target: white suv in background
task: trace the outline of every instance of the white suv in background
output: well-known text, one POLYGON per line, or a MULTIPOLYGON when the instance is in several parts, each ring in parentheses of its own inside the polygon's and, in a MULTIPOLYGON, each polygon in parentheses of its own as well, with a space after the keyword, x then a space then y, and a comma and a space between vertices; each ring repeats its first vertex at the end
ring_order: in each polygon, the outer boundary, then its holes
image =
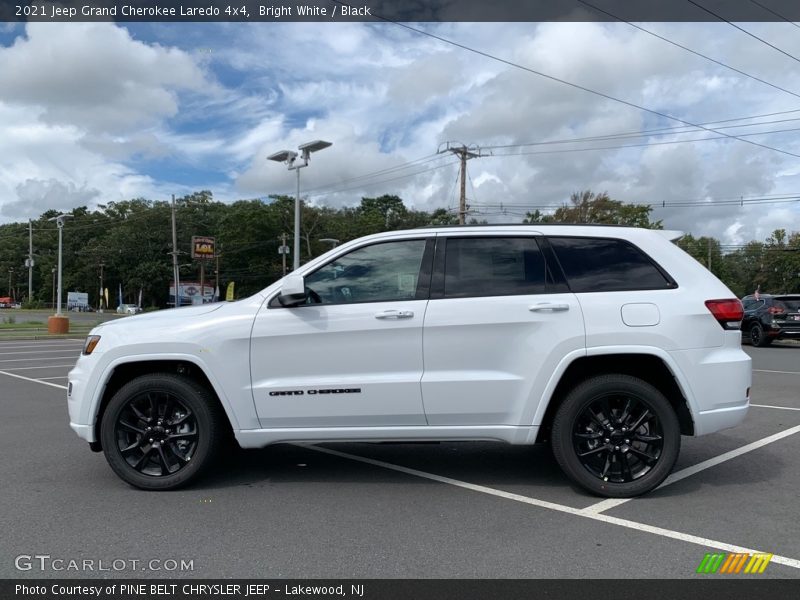
POLYGON ((623 227, 521 225, 419 229, 373 235, 341 245, 251 297, 240 301, 161 311, 106 323, 93 330, 68 381, 71 427, 105 457, 119 477, 139 488, 163 490, 186 484, 207 468, 230 432, 244 449, 291 441, 498 440, 514 444, 551 443, 557 461, 571 480, 593 493, 613 497, 640 495, 656 487, 673 470, 682 435, 702 435, 739 424, 748 411, 752 363, 740 344, 741 303, 727 287, 672 242, 676 233, 623 227))

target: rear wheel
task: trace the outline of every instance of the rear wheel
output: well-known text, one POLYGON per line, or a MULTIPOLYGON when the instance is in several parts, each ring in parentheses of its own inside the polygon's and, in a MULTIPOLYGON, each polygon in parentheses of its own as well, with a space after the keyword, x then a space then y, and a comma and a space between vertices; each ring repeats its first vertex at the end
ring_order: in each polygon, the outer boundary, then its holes
POLYGON ((649 492, 660 484, 670 473, 678 456, 680 445, 680 427, 674 410, 666 398, 654 387, 640 379, 626 375, 616 374, 595 377, 580 384, 570 392, 558 410, 553 423, 551 443, 556 460, 567 475, 576 483, 594 494, 610 497, 633 497, 649 492))
POLYGON ((113 396, 103 416, 101 427, 102 444, 107 461, 116 474, 131 485, 148 490, 170 490, 185 485, 196 478, 206 469, 218 452, 223 436, 223 415, 216 400, 208 390, 191 380, 170 374, 150 374, 136 378, 125 385, 113 396))
POLYGON ((752 345, 758 347, 764 347, 770 344, 772 340, 765 334, 762 326, 758 323, 754 323, 751 327, 749 331, 749 335, 750 339, 752 345))

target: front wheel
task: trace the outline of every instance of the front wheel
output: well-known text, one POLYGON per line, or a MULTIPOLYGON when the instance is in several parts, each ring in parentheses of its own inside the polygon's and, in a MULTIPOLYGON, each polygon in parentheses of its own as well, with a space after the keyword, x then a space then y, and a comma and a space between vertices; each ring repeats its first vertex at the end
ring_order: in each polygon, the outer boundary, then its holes
POLYGON ((680 428, 676 414, 669 402, 656 388, 642 380, 628 375, 615 374, 595 377, 581 383, 571 391, 557 411, 553 424, 551 440, 554 456, 564 472, 577 484, 595 494, 608 497, 634 497, 651 491, 667 477, 676 462, 680 446, 680 428))
POLYGON ((137 378, 124 385, 111 399, 102 418, 100 435, 106 459, 116 474, 129 484, 145 490, 170 490, 185 485, 196 478, 206 469, 218 452, 222 437, 222 414, 218 404, 208 390, 191 380, 171 374, 149 374, 137 378))

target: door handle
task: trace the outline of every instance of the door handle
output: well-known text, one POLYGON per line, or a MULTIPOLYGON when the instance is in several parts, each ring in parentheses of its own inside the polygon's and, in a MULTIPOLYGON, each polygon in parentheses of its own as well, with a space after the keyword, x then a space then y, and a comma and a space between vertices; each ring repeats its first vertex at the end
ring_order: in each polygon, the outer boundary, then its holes
POLYGON ((530 312, 559 312, 568 311, 570 307, 568 304, 544 303, 540 303, 529 307, 530 312))
POLYGON ((388 310, 383 312, 375 314, 375 319, 405 319, 412 318, 414 315, 413 311, 388 310))

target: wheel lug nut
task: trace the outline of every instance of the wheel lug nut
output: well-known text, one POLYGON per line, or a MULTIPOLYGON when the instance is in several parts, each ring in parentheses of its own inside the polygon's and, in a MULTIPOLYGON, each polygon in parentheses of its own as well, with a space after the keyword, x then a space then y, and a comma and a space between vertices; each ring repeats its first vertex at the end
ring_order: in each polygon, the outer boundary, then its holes
POLYGON ((615 450, 618 451, 620 450, 620 446, 615 446, 615 450))
POLYGON ((626 432, 627 431, 626 427, 622 427, 622 432, 626 432))
POLYGON ((625 443, 628 444, 630 444, 630 440, 629 439, 625 439, 625 443))
POLYGON ((154 439, 152 438, 150 438, 149 441, 151 443, 153 443, 154 439))
POLYGON ((609 438, 605 438, 604 441, 605 443, 609 443, 610 441, 610 439, 609 438))

